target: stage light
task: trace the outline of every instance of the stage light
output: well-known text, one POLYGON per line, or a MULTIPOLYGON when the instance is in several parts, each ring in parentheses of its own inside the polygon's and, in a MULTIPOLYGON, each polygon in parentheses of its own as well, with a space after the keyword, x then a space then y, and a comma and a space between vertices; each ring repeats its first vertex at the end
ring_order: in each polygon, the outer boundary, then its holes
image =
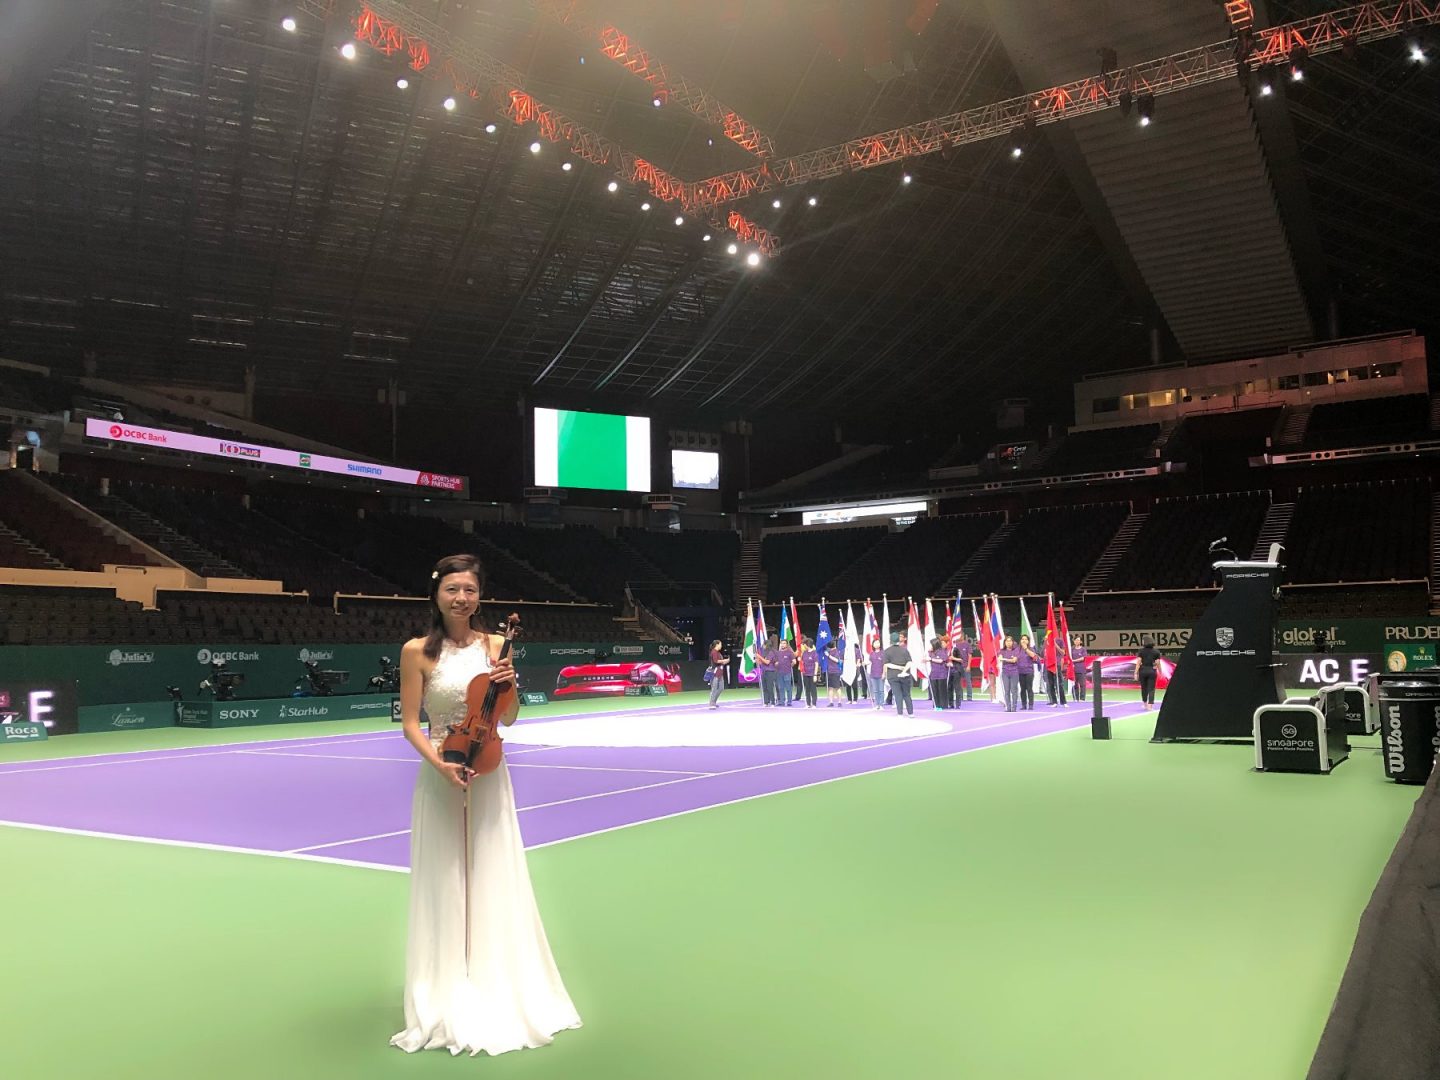
POLYGON ((645 201, 640 204, 640 209, 647 212, 651 209, 651 205, 649 201, 645 201))
POLYGON ((612 180, 607 185, 607 190, 611 193, 617 192, 619 186, 617 181, 612 180))
POLYGON ((402 77, 396 80, 397 89, 404 90, 408 89, 409 85, 408 79, 402 77))
POLYGON ((652 99, 652 106, 656 108, 662 107, 663 103, 662 99, 657 96, 652 99))
POLYGON ((442 103, 445 110, 453 112, 456 108, 457 103, 455 97, 447 97, 442 103))
POLYGON ((529 147, 530 152, 537 155, 542 151, 542 145, 538 140, 532 142, 529 147))
POLYGON ((497 130, 497 125, 493 122, 489 122, 484 127, 485 134, 495 134, 497 130))
POLYGON ((902 184, 908 184, 912 183, 912 175, 905 171, 902 175, 901 180, 902 184))
POLYGON ((684 220, 683 216, 677 215, 674 220, 674 224, 678 227, 684 225, 684 220))
POLYGON ((1154 96, 1148 92, 1143 92, 1136 96, 1136 108, 1141 126, 1149 126, 1153 120, 1154 112, 1154 96))
POLYGON ((573 168, 573 163, 569 161, 564 161, 561 166, 562 171, 570 172, 573 168))
POLYGON ((1016 145, 1011 148, 1011 157, 1014 159, 1018 159, 1023 156, 1024 151, 1022 146, 1016 145))
POLYGON ((779 198, 775 198, 777 199, 772 200, 772 207, 777 210, 781 208, 782 202, 779 198))
POLYGON ((1305 64, 1308 59, 1308 49, 1302 44, 1297 44, 1290 50, 1289 57, 1291 69, 1291 77, 1293 81, 1302 81, 1304 77, 1304 70, 1305 64))
POLYGON ((818 199, 815 195, 810 195, 807 200, 807 205, 813 207, 818 205, 818 199))
POLYGON ((751 267, 757 267, 761 261, 761 257, 758 252, 750 252, 746 257, 747 264, 751 267))
POLYGON ((353 42, 347 42, 339 48, 341 55, 348 60, 354 60, 357 55, 357 51, 353 42))
POLYGON ((281 25, 285 31, 293 33, 297 31, 297 21, 292 17, 287 16, 282 20, 281 25))
POLYGON ((1257 74, 1257 80, 1260 95, 1268 97, 1274 95, 1274 77, 1273 72, 1269 69, 1262 69, 1257 74))
POLYGON ((1422 46, 1418 43, 1412 43, 1409 54, 1411 59, 1418 63, 1426 62, 1427 56, 1422 46))
POLYGON ((709 242, 712 238, 712 234, 708 233, 703 234, 701 238, 702 242, 709 242))
POLYGON ((738 246, 734 243, 728 244, 726 249, 728 254, 732 256, 738 254, 738 246))

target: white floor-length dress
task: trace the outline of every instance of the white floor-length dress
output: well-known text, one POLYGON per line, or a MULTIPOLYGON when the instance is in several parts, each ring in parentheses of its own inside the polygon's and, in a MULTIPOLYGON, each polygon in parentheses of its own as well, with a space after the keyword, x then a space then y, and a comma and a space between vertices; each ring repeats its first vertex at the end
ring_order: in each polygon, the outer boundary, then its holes
MULTIPOLYGON (((466 793, 448 782, 435 768, 422 763, 415 787, 412 812, 411 883, 404 1005, 406 1028, 390 1041, 408 1052, 445 1047, 453 1054, 499 1053, 548 1044, 556 1032, 582 1025, 554 962, 534 898, 508 770, 503 762, 494 772, 473 777, 466 793), (463 800, 469 799, 470 949, 468 975, 465 942, 465 856, 463 842, 463 800)), ((469 680, 491 667, 485 638, 463 649, 447 640, 425 688, 424 701, 432 742, 438 747, 447 724, 463 718, 469 680)))

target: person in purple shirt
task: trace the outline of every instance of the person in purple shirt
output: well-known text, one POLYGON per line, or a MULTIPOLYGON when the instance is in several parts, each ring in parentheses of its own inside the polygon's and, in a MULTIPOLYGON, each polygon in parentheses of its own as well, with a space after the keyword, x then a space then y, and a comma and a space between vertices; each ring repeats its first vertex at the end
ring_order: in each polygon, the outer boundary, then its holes
POLYGON ((831 639, 824 652, 822 665, 827 689, 827 708, 842 705, 841 692, 842 685, 841 676, 842 667, 841 650, 843 639, 831 639))
POLYGON ((781 640, 775 652, 775 664, 777 671, 777 704, 788 708, 792 703, 793 682, 796 657, 789 640, 781 640))
POLYGON ((885 702, 886 687, 884 650, 877 641, 868 658, 869 662, 868 681, 874 706, 877 711, 883 709, 885 702))
POLYGON ((1015 712, 1018 706, 1019 683, 1018 666, 1021 654, 1012 636, 1006 635, 998 656, 1006 712, 1015 712))
POLYGON ((1019 687, 1020 709, 1031 710, 1034 705, 1034 674, 1041 659, 1031 646, 1028 635, 1022 635, 1019 640, 1019 655, 1016 665, 1019 687))
POLYGON ((959 707, 965 699, 973 700, 973 689, 971 677, 971 662, 974 651, 972 646, 963 630, 957 630, 951 645, 951 702, 954 707, 959 707))
POLYGON ((776 658, 778 642, 778 635, 770 634, 765 645, 755 649, 756 664, 760 671, 760 679, 764 706, 769 707, 777 702, 777 677, 776 658))
POLYGON ((949 665, 950 649, 942 638, 933 638, 930 643, 928 658, 931 695, 933 708, 943 710, 950 708, 949 695, 949 665))
POLYGON ((819 658, 812 639, 807 636, 802 638, 802 645, 799 660, 806 708, 817 708, 816 674, 818 667, 819 658))
POLYGON ((1072 630, 1072 645, 1071 654, 1074 667, 1074 699, 1078 701, 1086 700, 1089 658, 1088 651, 1083 644, 1075 641, 1076 636, 1072 630))

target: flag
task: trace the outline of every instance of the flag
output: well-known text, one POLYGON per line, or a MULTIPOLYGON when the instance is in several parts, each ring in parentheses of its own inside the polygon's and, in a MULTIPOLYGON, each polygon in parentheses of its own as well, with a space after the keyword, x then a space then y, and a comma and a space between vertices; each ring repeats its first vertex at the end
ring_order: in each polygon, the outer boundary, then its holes
POLYGON ((791 641, 791 631, 788 610, 782 602, 779 629, 779 638, 781 642, 791 641))
POLYGON ((992 633, 995 639, 997 651, 1002 645, 1005 635, 1001 614, 998 594, 992 594, 992 618, 993 622, 992 633))
POLYGON ((845 648, 842 663, 841 679, 848 686, 854 685, 856 679, 857 671, 856 651, 855 646, 858 636, 853 616, 853 606, 847 601, 846 613, 844 624, 844 634, 845 648))
POLYGON ((908 598, 908 622, 907 635, 908 651, 911 658, 913 672, 918 686, 925 679, 928 668, 928 651, 921 634, 918 611, 912 598, 908 598))
POLYGON ((755 675, 756 665, 755 659, 756 641, 756 625, 753 608, 751 602, 747 600, 747 614, 744 640, 740 670, 740 679, 747 681, 752 681, 755 675))
POLYGON ((757 643, 762 645, 768 642, 768 635, 766 631, 763 614, 763 604, 757 601, 756 606, 756 639, 757 643))
POLYGON ((824 601, 823 597, 819 609, 819 623, 815 640, 817 649, 823 662, 825 650, 832 640, 832 636, 824 601))
POLYGON ((888 598, 882 595, 882 626, 881 635, 882 649, 888 648, 891 643, 891 633, 892 635, 888 605, 888 598))
POLYGON ((957 590, 957 598, 953 605, 947 605, 946 628, 946 634, 953 641, 956 633, 963 629, 963 616, 961 604, 962 594, 957 590))
POLYGON ((1021 635, 1028 637, 1032 647, 1036 642, 1036 638, 1030 622, 1028 616, 1022 597, 1019 598, 1020 610, 1020 631, 1021 635))
POLYGON ((982 625, 980 615, 975 601, 972 597, 971 605, 972 609, 972 619, 974 627, 974 642, 977 648, 980 642, 982 625))
POLYGON ((798 613, 798 609, 795 603, 793 596, 790 596, 790 608, 795 638, 794 637, 797 655, 799 651, 800 641, 803 635, 801 629, 801 625, 798 613))
POLYGON ((880 634, 871 602, 867 597, 864 610, 865 622, 865 628, 863 648, 864 655, 867 660, 872 652, 878 647, 883 648, 880 644, 880 634))
POLYGON ((931 599, 927 597, 925 601, 925 630, 924 634, 927 651, 929 646, 929 642, 935 639, 939 636, 935 625, 931 599))
POLYGON ((984 608, 984 618, 978 633, 979 645, 982 661, 982 672, 987 679, 993 679, 998 671, 998 662, 997 658, 999 645, 994 636, 992 612, 989 595, 983 598, 984 608))
POLYGON ((1071 646, 1067 620, 1063 602, 1059 606, 1059 624, 1061 643, 1063 650, 1063 664, 1066 680, 1074 682, 1074 663, 1071 651, 1071 646))
POLYGON ((1048 594, 1047 603, 1046 637, 1044 655, 1044 663, 1046 671, 1054 673, 1057 669, 1057 657, 1056 642, 1057 628, 1053 598, 1053 594, 1048 594))

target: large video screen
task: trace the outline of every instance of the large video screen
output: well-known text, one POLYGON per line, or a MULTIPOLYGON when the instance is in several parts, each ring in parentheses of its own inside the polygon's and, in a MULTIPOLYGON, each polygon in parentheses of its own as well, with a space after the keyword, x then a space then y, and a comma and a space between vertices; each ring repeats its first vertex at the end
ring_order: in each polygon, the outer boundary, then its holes
POLYGON ((533 415, 535 475, 535 486, 581 488, 646 492, 651 491, 650 419, 642 417, 540 408, 536 408, 533 415))
POLYGON ((718 452, 708 451, 671 450, 672 480, 674 488, 718 490, 720 485, 720 461, 718 452))

